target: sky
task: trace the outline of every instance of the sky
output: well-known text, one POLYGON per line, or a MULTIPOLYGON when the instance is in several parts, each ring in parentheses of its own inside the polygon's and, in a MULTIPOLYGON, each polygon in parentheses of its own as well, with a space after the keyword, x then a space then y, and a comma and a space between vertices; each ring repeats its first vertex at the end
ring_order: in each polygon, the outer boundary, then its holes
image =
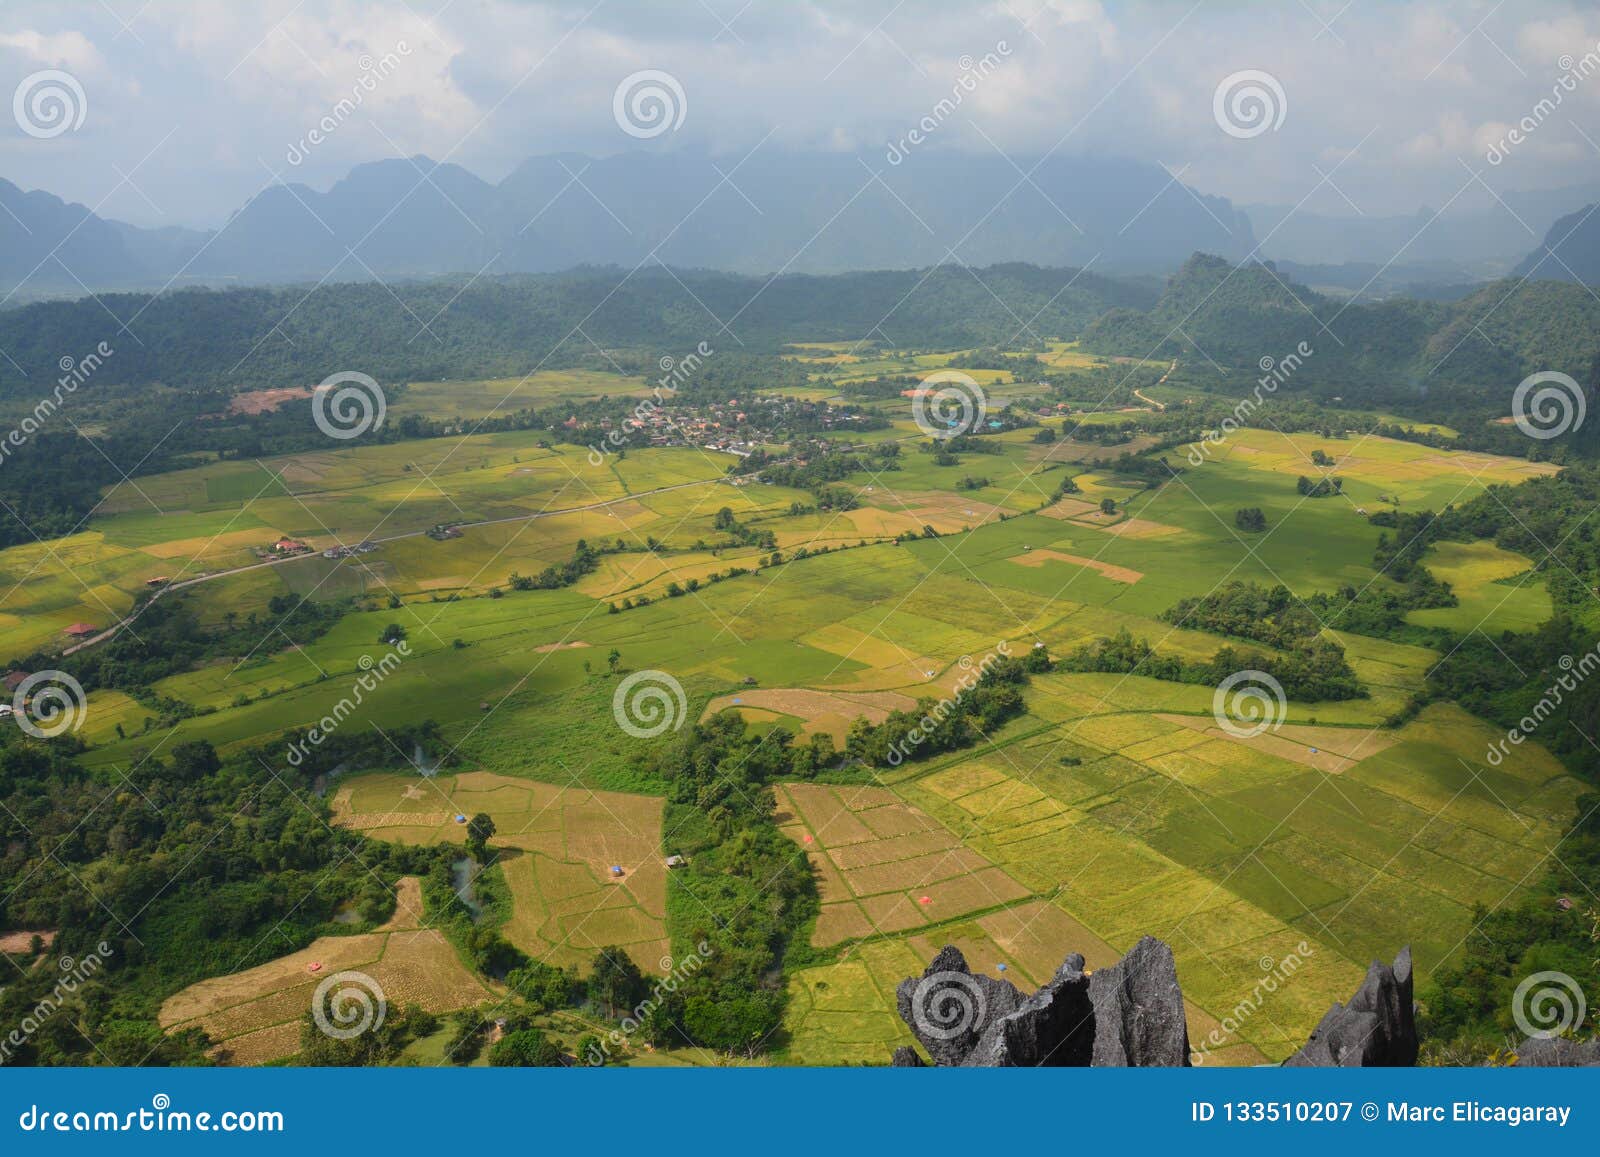
POLYGON ((954 3, 943 0, 677 0, 581 0, 265 0, 228 4, 165 0, 0 0, 0 87, 13 94, 11 119, 0 119, 0 176, 138 224, 215 227, 261 187, 283 180, 325 189, 360 162, 421 153, 497 181, 530 154, 572 151, 599 157, 631 149, 691 149, 736 157, 755 149, 845 150, 884 156, 912 130, 932 124, 921 146, 966 152, 979 164, 1027 164, 1045 154, 1130 156, 1160 162, 1192 187, 1248 204, 1296 205, 1333 215, 1385 215, 1600 180, 1600 6, 1594 3, 1283 0, 1270 4, 1048 0, 954 3), (662 96, 669 112, 653 122, 648 91, 636 107, 625 98, 641 86, 662 96))

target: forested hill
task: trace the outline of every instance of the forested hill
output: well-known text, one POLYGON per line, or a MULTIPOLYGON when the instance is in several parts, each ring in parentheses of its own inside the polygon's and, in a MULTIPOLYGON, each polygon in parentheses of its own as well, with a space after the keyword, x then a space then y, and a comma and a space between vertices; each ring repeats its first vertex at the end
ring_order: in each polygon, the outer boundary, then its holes
POLYGON ((505 376, 570 364, 602 347, 642 346, 670 351, 706 341, 714 348, 758 352, 798 340, 875 340, 900 346, 956 347, 1016 343, 1077 334, 1108 308, 1150 308, 1157 296, 1156 283, 1013 263, 981 269, 949 265, 930 270, 764 278, 700 271, 589 269, 556 275, 228 290, 187 290, 160 295, 119 294, 68 302, 39 303, 0 314, 0 397, 30 396, 57 378, 62 358, 80 359, 104 341, 115 351, 96 377, 105 382, 231 389, 312 384, 339 369, 357 368, 384 381, 505 376))
POLYGON ((1437 391, 1447 389, 1455 402, 1508 409, 1512 391, 1527 374, 1550 369, 1568 373, 1592 390, 1596 359, 1600 352, 1600 300, 1583 285, 1545 281, 1499 280, 1454 303, 1397 299, 1354 306, 1290 282, 1272 268, 1256 264, 1237 268, 1223 259, 1197 253, 1174 275, 1153 309, 1114 309, 1089 327, 1082 342, 1092 352, 1154 358, 1185 357, 1202 363, 1208 359, 1247 382, 1259 377, 1263 357, 1279 361, 1304 342, 1313 350, 1284 388, 1382 404, 1443 403, 1437 391))

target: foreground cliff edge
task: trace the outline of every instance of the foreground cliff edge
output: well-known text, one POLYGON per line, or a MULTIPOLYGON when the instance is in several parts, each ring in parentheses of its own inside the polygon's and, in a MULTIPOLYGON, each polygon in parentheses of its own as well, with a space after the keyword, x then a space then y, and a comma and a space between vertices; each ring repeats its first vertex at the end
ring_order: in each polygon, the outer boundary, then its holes
MULTIPOLYGON (((945 946, 920 976, 906 979, 897 988, 897 1009, 927 1056, 906 1045, 893 1051, 893 1065, 908 1067, 945 1066, 992 1067, 1189 1067, 1192 1059, 1182 994, 1171 947, 1146 935, 1116 965, 1085 973, 1083 955, 1070 954, 1049 982, 1029 996, 1006 981, 972 973, 959 949, 945 946)), ((1291 1067, 1415 1067, 1419 1048, 1410 947, 1402 949, 1392 965, 1373 961, 1363 982, 1347 1003, 1333 1005, 1299 1051, 1282 1063, 1291 1067)), ((1600 1040, 1529 1039, 1517 1049, 1517 1066, 1600 1066, 1600 1040)))

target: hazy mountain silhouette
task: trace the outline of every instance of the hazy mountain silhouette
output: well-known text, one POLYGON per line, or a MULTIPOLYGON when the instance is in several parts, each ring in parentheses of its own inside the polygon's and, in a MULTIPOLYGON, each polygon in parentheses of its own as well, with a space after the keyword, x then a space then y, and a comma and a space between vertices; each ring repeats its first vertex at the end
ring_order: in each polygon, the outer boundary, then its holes
POLYGON ((213 234, 180 229, 146 230, 101 219, 85 208, 0 183, 0 240, 6 241, 0 272, 9 288, 25 281, 31 291, 161 286, 171 279, 243 283, 391 278, 448 274, 553 272, 578 266, 655 264, 756 274, 921 268, 949 261, 981 266, 1012 261, 1130 271, 1169 271, 1198 249, 1242 258, 1254 244, 1248 220, 1226 200, 1189 190, 1157 165, 1124 159, 1050 157, 1041 163, 927 150, 892 166, 879 156, 765 151, 741 161, 695 153, 634 152, 597 160, 578 155, 536 155, 494 185, 455 165, 416 156, 360 165, 325 192, 290 183, 264 189, 213 234))

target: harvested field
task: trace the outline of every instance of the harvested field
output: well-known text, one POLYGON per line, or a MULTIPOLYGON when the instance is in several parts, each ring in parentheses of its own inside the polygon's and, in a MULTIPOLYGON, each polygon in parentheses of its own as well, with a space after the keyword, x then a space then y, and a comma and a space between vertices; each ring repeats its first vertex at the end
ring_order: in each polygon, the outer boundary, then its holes
POLYGON ((536 958, 559 965, 589 966, 599 947, 624 947, 643 969, 653 970, 666 949, 665 917, 667 872, 659 845, 663 800, 653 797, 569 788, 482 771, 424 779, 412 774, 374 774, 347 779, 332 800, 336 822, 363 830, 375 838, 404 843, 460 842, 464 837, 455 816, 486 812, 497 824, 491 847, 501 850, 500 864, 513 899, 513 913, 504 930, 507 939, 536 958))
MULTIPOLYGON (((1392 747, 1399 739, 1394 731, 1376 728, 1340 728, 1305 725, 1287 725, 1249 737, 1234 736, 1217 726, 1213 718, 1162 713, 1155 718, 1188 728, 1214 739, 1247 746, 1287 761, 1333 774, 1342 773, 1363 759, 1392 747)), ((1208 757, 1196 750, 1202 759, 1208 757)))
POLYGON ((1026 897, 1029 892, 982 855, 963 845, 936 821, 883 788, 787 784, 778 788, 781 829, 804 848, 818 875, 823 905, 812 940, 818 946, 919 927, 1026 897))
POLYGON ((0 933, 0 954, 26 954, 32 951, 32 941, 35 936, 39 937, 47 951, 53 945, 57 934, 55 930, 41 930, 35 931, 21 930, 0 933))
POLYGON ((229 415, 257 415, 274 411, 290 402, 311 397, 313 392, 307 387, 282 387, 248 391, 234 395, 229 402, 228 411, 229 415))
POLYGON ((1049 561, 1059 561, 1091 569, 1111 580, 1130 584, 1138 582, 1145 576, 1143 572, 1085 557, 1063 553, 1050 549, 1037 549, 1011 557, 1009 561, 1022 566, 1035 568, 1042 567, 1049 561))
POLYGON ((917 702, 906 694, 890 691, 825 691, 798 688, 794 689, 753 689, 719 697, 709 702, 704 718, 727 708, 755 708, 804 720, 802 736, 820 733, 829 734, 841 745, 850 722, 857 718, 865 718, 873 723, 882 722, 892 711, 913 709, 917 702))
POLYGON ((1138 540, 1160 538, 1181 534, 1182 530, 1178 527, 1139 518, 1127 518, 1120 521, 1113 521, 1118 515, 1107 515, 1097 511, 1090 514, 1073 518, 1073 522, 1103 531, 1114 536, 1138 540))
POLYGON ((362 973, 333 987, 365 990, 393 1007, 414 1003, 431 1012, 445 1012, 474 1005, 494 994, 461 960, 439 931, 418 927, 421 882, 413 877, 400 881, 395 917, 379 931, 342 937, 321 937, 302 950, 245 971, 200 982, 170 997, 161 1007, 159 1021, 166 1030, 200 1027, 217 1043, 211 1054, 224 1064, 259 1064, 292 1056, 299 1048, 300 1033, 319 985, 342 971, 362 973))
POLYGON ((1039 511, 1040 515, 1060 520, 1073 519, 1096 512, 1099 504, 1073 498, 1063 498, 1039 511))

